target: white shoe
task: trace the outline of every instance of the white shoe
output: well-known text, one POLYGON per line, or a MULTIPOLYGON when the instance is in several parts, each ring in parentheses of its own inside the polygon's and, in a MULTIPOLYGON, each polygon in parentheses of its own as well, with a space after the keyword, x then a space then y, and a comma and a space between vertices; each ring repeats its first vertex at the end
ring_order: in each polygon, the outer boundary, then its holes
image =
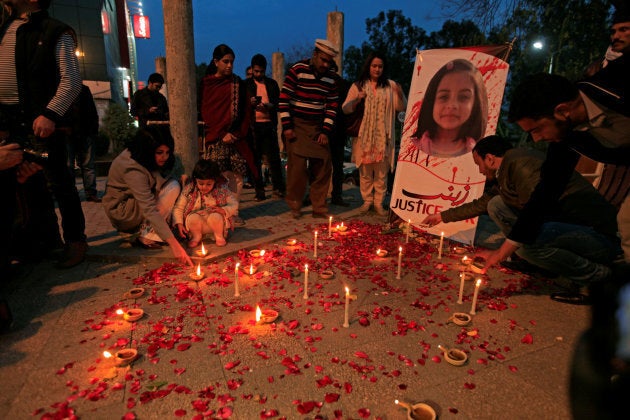
POLYGON ((386 216, 388 213, 383 207, 379 205, 380 206, 375 206, 375 212, 380 216, 386 216))
POLYGON ((372 205, 372 203, 368 202, 364 202, 360 208, 359 207, 359 212, 363 214, 363 213, 367 213, 370 209, 372 205))

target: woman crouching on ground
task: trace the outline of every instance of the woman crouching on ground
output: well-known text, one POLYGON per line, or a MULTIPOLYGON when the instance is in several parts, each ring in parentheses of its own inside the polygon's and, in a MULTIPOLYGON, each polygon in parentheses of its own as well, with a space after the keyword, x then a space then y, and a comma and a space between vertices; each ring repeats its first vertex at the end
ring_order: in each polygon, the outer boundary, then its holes
POLYGON ((174 165, 174 141, 167 126, 150 126, 138 131, 129 147, 122 152, 113 161, 109 171, 105 194, 102 201, 107 215, 113 225, 118 231, 128 233, 140 233, 133 245, 148 249, 161 249, 161 241, 167 242, 173 254, 180 262, 192 265, 191 259, 175 237, 168 224, 174 204, 181 190, 179 183, 167 175, 174 165))

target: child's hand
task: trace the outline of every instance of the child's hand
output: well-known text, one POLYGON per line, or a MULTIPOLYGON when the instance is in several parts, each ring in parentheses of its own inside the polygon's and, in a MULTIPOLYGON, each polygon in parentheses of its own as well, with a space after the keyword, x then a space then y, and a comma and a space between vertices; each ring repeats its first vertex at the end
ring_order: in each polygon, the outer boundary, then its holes
POLYGON ((181 238, 186 238, 187 236, 188 231, 183 224, 179 223, 175 225, 178 230, 179 234, 181 238))

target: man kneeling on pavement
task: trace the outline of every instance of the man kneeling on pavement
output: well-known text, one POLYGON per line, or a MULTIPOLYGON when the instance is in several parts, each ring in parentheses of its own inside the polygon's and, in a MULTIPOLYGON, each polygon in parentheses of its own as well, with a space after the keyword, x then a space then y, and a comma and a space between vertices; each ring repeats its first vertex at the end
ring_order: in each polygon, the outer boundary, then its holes
MULTIPOLYGON (((612 274, 609 266, 621 252, 620 242, 617 236, 616 209, 587 181, 578 173, 574 171, 558 202, 550 204, 543 224, 534 242, 525 244, 514 243, 517 247, 516 254, 531 264, 570 280, 575 290, 594 281, 604 281, 612 274)), ((480 140, 473 149, 472 156, 481 174, 485 175, 488 182, 494 183, 480 198, 466 204, 427 217, 423 222, 431 226, 442 222, 446 223, 472 218, 487 213, 507 237, 522 208, 528 201, 540 178, 541 167, 546 157, 540 151, 512 147, 508 141, 498 136, 490 136, 480 140)), ((478 256, 485 257, 483 250, 478 256)))

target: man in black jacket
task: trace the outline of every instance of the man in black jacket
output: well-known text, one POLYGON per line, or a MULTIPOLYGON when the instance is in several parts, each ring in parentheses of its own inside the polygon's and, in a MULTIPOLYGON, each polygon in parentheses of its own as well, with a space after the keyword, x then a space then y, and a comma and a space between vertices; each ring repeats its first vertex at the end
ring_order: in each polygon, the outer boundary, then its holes
POLYGON ((277 131, 278 124, 277 111, 279 96, 279 87, 276 81, 265 75, 267 64, 266 58, 262 54, 257 54, 252 57, 251 62, 253 77, 246 80, 246 84, 255 116, 253 120, 253 148, 255 160, 260 176, 256 183, 256 202, 266 199, 264 191, 264 178, 261 168, 263 159, 266 158, 271 172, 271 178, 274 198, 280 198, 284 197, 286 187, 281 165, 277 131))
MULTIPOLYGON (((11 18, 0 27, 0 120, 3 125, 0 129, 6 132, 11 140, 47 154, 48 158, 43 167, 47 183, 59 205, 66 250, 58 264, 59 268, 68 268, 81 263, 84 259, 87 248, 85 233, 85 220, 73 177, 67 166, 66 135, 60 128, 69 126, 68 111, 79 94, 81 87, 81 78, 76 54, 76 40, 74 32, 68 25, 49 17, 47 10, 51 0, 28 1, 22 0, 8 0, 4 2, 12 11, 11 18)), ((41 202, 28 204, 35 209, 41 206, 41 202)))

